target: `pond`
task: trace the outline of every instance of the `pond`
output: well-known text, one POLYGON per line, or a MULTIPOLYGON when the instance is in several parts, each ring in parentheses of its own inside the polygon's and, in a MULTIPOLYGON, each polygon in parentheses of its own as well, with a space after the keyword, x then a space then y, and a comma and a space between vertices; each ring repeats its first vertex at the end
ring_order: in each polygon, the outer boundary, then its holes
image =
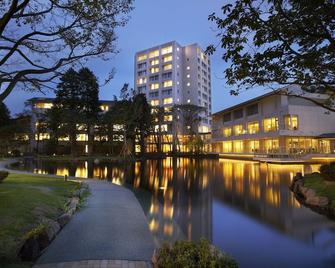
POLYGON ((42 174, 70 175, 83 178, 90 177, 109 180, 114 183, 126 186, 133 190, 140 202, 148 219, 149 227, 157 245, 177 240, 197 240, 203 237, 208 239, 215 245, 233 256, 242 268, 265 267, 291 268, 304 267, 335 267, 335 222, 313 212, 307 208, 300 206, 288 188, 296 172, 309 173, 318 170, 319 165, 287 165, 261 164, 257 162, 226 160, 198 160, 183 158, 167 158, 163 160, 148 160, 143 162, 127 163, 83 161, 72 162, 27 160, 14 168, 27 170, 42 174))

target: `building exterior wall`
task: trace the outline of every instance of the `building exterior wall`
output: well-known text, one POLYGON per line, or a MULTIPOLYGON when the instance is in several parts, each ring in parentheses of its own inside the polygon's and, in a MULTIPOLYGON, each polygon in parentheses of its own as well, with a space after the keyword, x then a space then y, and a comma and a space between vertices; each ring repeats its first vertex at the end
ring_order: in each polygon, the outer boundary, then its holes
POLYGON ((290 96, 271 93, 239 105, 229 108, 213 115, 212 144, 214 151, 220 153, 237 153, 260 154, 295 154, 318 153, 334 153, 334 140, 329 138, 325 140, 319 137, 325 133, 335 133, 335 114, 328 111, 321 107, 316 105, 309 101, 290 96), (253 106, 257 106, 259 111, 249 114, 253 106), (231 120, 228 120, 229 114, 231 115, 231 120))

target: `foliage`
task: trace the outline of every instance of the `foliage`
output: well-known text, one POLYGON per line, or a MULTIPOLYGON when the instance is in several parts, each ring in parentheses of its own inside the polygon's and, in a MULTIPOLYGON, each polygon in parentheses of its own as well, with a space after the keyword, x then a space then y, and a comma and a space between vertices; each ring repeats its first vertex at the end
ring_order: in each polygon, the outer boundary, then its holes
POLYGON ((200 113, 206 109, 203 107, 192 104, 181 104, 179 105, 174 105, 173 108, 174 117, 177 118, 179 117, 182 121, 182 125, 186 127, 190 135, 192 136, 198 133, 198 127, 201 120, 201 116, 199 116, 199 112, 200 113))
POLYGON ((203 152, 204 146, 205 145, 203 139, 198 135, 195 136, 190 138, 187 144, 188 148, 189 148, 190 152, 194 152, 194 153, 198 154, 203 152))
POLYGON ((0 183, 6 179, 8 177, 9 173, 9 172, 1 170, 0 171, 0 183))
POLYGON ((5 0, 0 2, 0 38, 2 52, 0 58, 0 85, 2 90, 0 94, 0 101, 4 100, 12 91, 16 87, 40 91, 48 88, 50 83, 64 73, 65 68, 86 62, 89 58, 99 58, 106 61, 113 55, 118 52, 116 48, 116 29, 125 25, 128 19, 128 14, 132 9, 133 0, 101 0, 97 1, 67 0, 47 0, 43 1, 35 0, 19 0, 13 1, 5 0))
MULTIPOLYGON (((278 1, 268 0, 264 1, 248 0, 238 0, 231 4, 227 4, 222 7, 222 14, 211 14, 208 19, 214 22, 218 30, 219 44, 224 50, 222 58, 230 65, 225 71, 225 76, 229 85, 237 85, 237 90, 231 90, 231 94, 238 94, 240 90, 251 88, 256 85, 289 85, 296 84, 301 86, 303 94, 288 92, 287 94, 306 99, 331 111, 335 111, 335 22, 334 18, 335 2, 330 0, 322 1, 302 1, 296 0, 278 1), (318 92, 327 94, 328 98, 326 102, 307 97, 305 92, 318 92)), ((207 53, 211 54, 217 49, 213 44, 207 48, 207 53)))
POLYGON ((5 125, 9 124, 10 118, 10 112, 7 107, 3 102, 0 102, 0 127, 5 125))
POLYGON ((321 165, 319 170, 322 175, 325 179, 325 180, 334 181, 335 181, 335 162, 331 162, 333 163, 325 164, 321 165))
POLYGON ((167 244, 163 245, 163 247, 158 250, 156 258, 157 258, 157 267, 160 268, 208 268, 212 267, 231 268, 237 268, 238 266, 236 262, 232 258, 226 254, 222 254, 219 250, 211 246, 207 240, 202 239, 197 243, 186 241, 177 241, 171 246, 167 244))

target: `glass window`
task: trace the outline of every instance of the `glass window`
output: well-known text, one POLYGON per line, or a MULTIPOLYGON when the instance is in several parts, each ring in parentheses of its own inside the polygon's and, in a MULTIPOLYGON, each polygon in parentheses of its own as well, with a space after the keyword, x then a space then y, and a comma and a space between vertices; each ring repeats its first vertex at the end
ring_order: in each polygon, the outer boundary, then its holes
POLYGON ((139 85, 144 84, 148 81, 147 80, 146 78, 139 78, 137 81, 138 86, 139 85))
POLYGON ((157 67, 152 67, 154 68, 150 68, 150 73, 153 74, 159 72, 159 68, 157 67))
POLYGON ((172 121, 173 120, 173 116, 171 115, 165 115, 164 117, 164 121, 172 121))
POLYGON ((165 56, 163 59, 164 64, 165 62, 169 62, 172 61, 172 56, 171 55, 169 56, 165 56))
POLYGON ((164 81, 163 84, 164 89, 166 87, 171 87, 173 84, 172 80, 167 80, 169 81, 164 81))
POLYGON ((255 134, 259 132, 259 123, 257 122, 249 122, 248 125, 248 133, 251 134, 255 134))
POLYGON ((151 51, 149 54, 149 58, 158 57, 159 55, 159 50, 154 50, 156 51, 151 51))
POLYGON ((166 47, 162 48, 161 53, 163 55, 170 53, 172 53, 173 49, 173 47, 171 46, 166 47))
POLYGON ((154 83, 150 85, 150 89, 153 90, 155 90, 159 88, 159 83, 154 83))
POLYGON ((297 130, 298 128, 298 116, 296 115, 286 115, 285 117, 284 115, 285 129, 290 130, 297 130))
POLYGON ((233 141, 233 149, 235 153, 243 153, 243 141, 233 141))
POLYGON ((159 63, 159 59, 155 59, 150 61, 150 65, 154 66, 152 65, 158 65, 159 63))
POLYGON ((230 127, 225 128, 223 129, 223 133, 224 137, 228 137, 232 135, 232 128, 230 127))
POLYGON ((172 64, 167 64, 163 66, 163 70, 165 71, 173 69, 172 68, 172 64))
POLYGON ((234 118, 234 119, 238 119, 243 117, 243 109, 240 109, 236 110, 233 112, 234 118))
POLYGON ((253 115, 258 114, 258 104, 252 104, 254 105, 247 106, 246 110, 247 116, 249 116, 253 115))
POLYGON ((141 55, 139 55, 137 59, 137 61, 142 61, 147 59, 147 55, 145 54, 141 55))
POLYGON ((88 141, 88 135, 86 134, 77 134, 76 136, 76 140, 79 141, 88 141))
POLYGON ((278 123, 278 117, 273 117, 271 118, 267 118, 263 120, 263 128, 265 133, 273 131, 278 131, 279 128, 278 123))
POLYGON ((224 114, 223 117, 223 123, 231 121, 231 113, 226 113, 228 114, 224 114))
POLYGON ((151 106, 158 106, 159 104, 159 100, 157 99, 155 100, 151 100, 150 102, 151 106))
POLYGON ((163 104, 171 104, 173 102, 173 98, 164 98, 163 100, 163 104))
POLYGON ((232 151, 232 142, 230 141, 226 142, 224 142, 222 143, 223 147, 223 152, 226 153, 231 153, 232 151))
POLYGON ((35 103, 34 107, 40 109, 50 109, 54 106, 53 105, 52 103, 46 103, 40 102, 42 103, 35 103))
POLYGON ((235 125, 234 128, 234 135, 239 136, 237 135, 242 135, 244 131, 243 130, 243 126, 241 125, 235 125))

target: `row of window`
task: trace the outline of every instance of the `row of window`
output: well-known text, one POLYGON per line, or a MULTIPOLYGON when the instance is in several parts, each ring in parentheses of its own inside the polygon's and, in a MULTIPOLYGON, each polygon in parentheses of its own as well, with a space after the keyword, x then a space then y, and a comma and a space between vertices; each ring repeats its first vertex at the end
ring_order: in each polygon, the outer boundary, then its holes
MULTIPOLYGON (((163 101, 163 105, 172 104, 173 102, 173 98, 169 97, 170 98, 164 98, 163 101)), ((159 99, 154 99, 150 101, 151 106, 159 106, 160 104, 160 103, 159 99)))
POLYGON ((137 61, 142 61, 147 59, 150 58, 158 57, 159 55, 163 55, 168 54, 173 52, 173 48, 172 46, 168 46, 166 47, 165 47, 160 50, 159 49, 152 51, 147 54, 142 54, 137 57, 137 61))
MULTIPOLYGON (((260 125, 258 121, 253 121, 255 122, 248 122, 246 125, 246 129, 245 126, 241 124, 235 125, 232 127, 227 127, 223 128, 223 133, 224 137, 228 137, 233 135, 237 136, 245 134, 255 134, 259 133, 260 129, 260 125)), ((278 131, 279 129, 278 117, 273 117, 271 118, 267 118, 263 119, 262 124, 263 122, 263 132, 266 133, 274 131, 278 131)), ((298 117, 295 115, 287 115, 284 117, 285 129, 288 130, 297 130, 298 128, 298 117)))
POLYGON ((236 120, 244 117, 244 113, 246 116, 250 116, 258 114, 258 104, 254 104, 247 106, 245 109, 243 108, 238 109, 233 111, 234 112, 225 113, 223 116, 223 123, 228 122, 232 120, 236 120))

